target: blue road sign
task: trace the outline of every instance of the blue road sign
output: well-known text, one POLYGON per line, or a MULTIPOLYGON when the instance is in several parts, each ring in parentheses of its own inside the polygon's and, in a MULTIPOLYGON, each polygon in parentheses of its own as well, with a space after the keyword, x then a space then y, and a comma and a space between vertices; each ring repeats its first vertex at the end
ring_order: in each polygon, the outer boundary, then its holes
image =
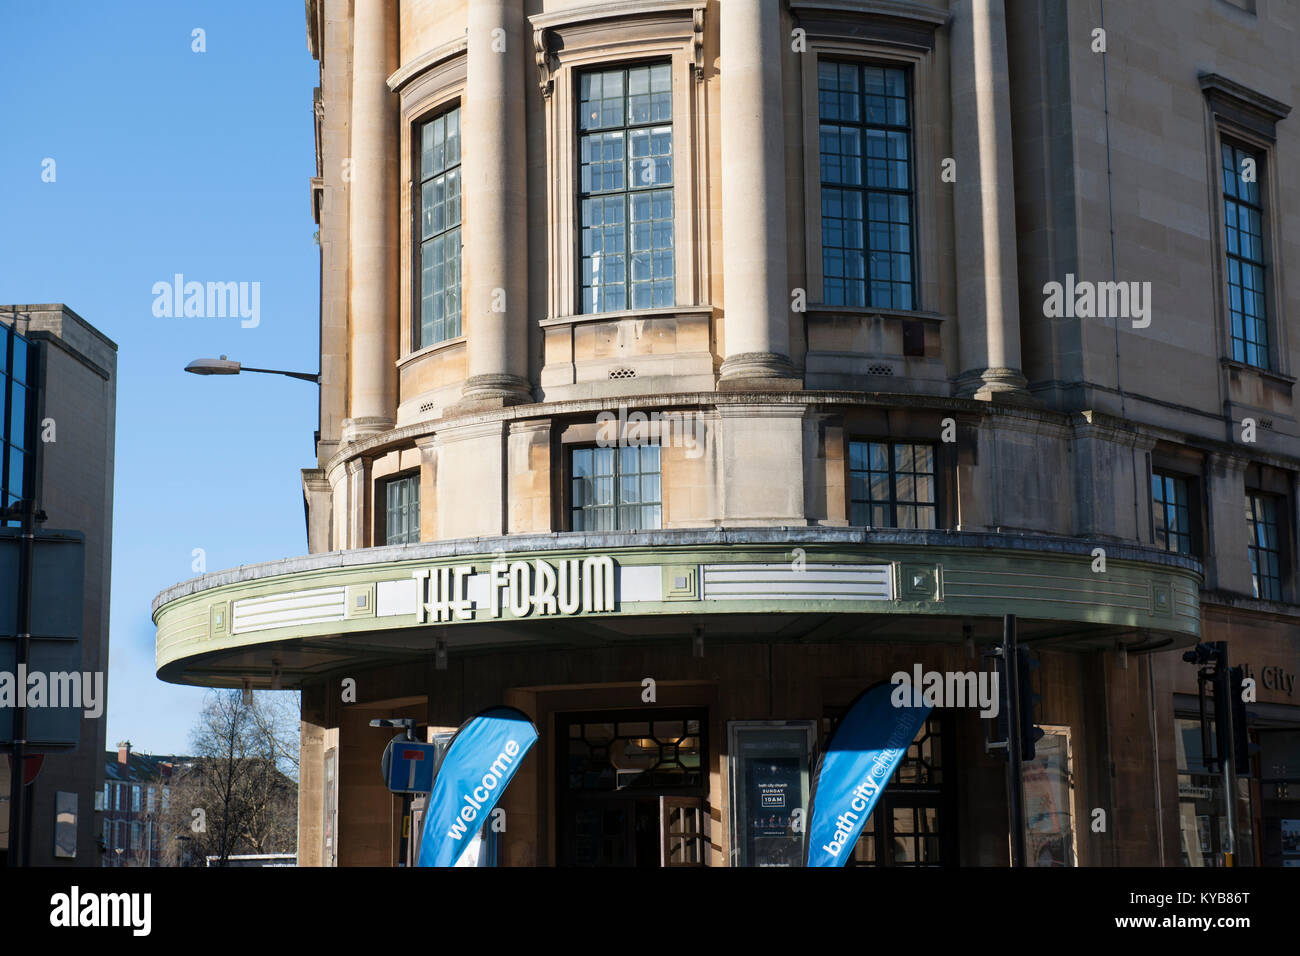
POLYGON ((438 744, 406 740, 400 736, 389 742, 383 756, 382 768, 385 781, 391 792, 398 793, 426 793, 432 791, 438 744))

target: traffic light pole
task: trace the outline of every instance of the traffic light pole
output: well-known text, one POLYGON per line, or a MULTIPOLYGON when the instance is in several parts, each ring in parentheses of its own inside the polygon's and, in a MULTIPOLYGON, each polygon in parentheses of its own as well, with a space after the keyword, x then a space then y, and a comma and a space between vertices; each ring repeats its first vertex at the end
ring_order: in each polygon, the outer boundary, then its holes
POLYGON ((1007 779, 1011 866, 1022 868, 1025 864, 1025 825, 1022 774, 1022 739, 1019 670, 1019 657, 1016 640, 1016 615, 1006 614, 1003 621, 1002 654, 1005 666, 1004 671, 1008 685, 1004 699, 1009 702, 1007 745, 1007 779))
MULTIPOLYGON (((1228 654, 1225 642, 1214 642, 1220 650, 1217 678, 1222 682, 1223 690, 1221 698, 1223 712, 1220 718, 1226 739, 1221 765, 1224 777, 1226 831, 1226 846, 1224 852, 1224 866, 1230 867, 1235 865, 1236 851, 1236 805, 1235 792, 1236 762, 1235 729, 1233 725, 1233 695, 1238 692, 1233 684, 1228 663, 1228 654)), ((1221 703, 1216 700, 1216 709, 1221 703)))

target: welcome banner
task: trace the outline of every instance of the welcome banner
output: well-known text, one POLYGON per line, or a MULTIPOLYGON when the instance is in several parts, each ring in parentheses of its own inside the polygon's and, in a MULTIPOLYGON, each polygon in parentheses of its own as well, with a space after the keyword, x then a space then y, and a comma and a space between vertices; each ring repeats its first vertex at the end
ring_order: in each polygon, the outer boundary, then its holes
POLYGON ((881 682, 857 696, 821 754, 813 783, 807 845, 807 866, 843 866, 881 793, 932 708, 920 702, 920 695, 908 695, 916 705, 894 706, 894 684, 881 682))
POLYGON ((453 867, 466 850, 476 842, 479 831, 488 818, 526 755, 538 738, 538 732, 526 714, 512 707, 498 706, 479 712, 463 724, 452 739, 437 772, 428 802, 417 865, 421 867, 453 867))

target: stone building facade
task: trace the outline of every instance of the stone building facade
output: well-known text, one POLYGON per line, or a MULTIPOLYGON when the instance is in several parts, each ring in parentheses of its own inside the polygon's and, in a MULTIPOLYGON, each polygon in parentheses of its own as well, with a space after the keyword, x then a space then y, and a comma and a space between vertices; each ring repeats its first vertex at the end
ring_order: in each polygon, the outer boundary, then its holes
MULTIPOLYGON (((1201 766, 1189 646, 1218 639, 1259 678, 1250 733, 1260 750, 1237 784, 1237 861, 1281 863, 1300 770, 1299 436, 1293 392, 1300 346, 1289 338, 1300 300, 1283 276, 1300 266, 1300 195, 1284 172, 1300 140, 1289 105, 1300 92, 1293 53, 1300 14, 1275 0, 1165 2, 921 0, 309 0, 308 43, 320 66, 313 206, 321 241, 321 396, 317 466, 302 472, 309 555, 205 576, 157 597, 159 676, 176 682, 303 689, 300 860, 305 864, 396 864, 403 811, 375 770, 386 739, 368 720, 409 715, 430 735, 500 702, 528 711, 542 738, 504 799, 509 824, 497 847, 504 864, 747 864, 788 860, 799 838, 787 815, 751 812, 767 765, 794 806, 806 806, 809 766, 857 692, 899 670, 973 670, 1011 612, 1037 660, 1043 747, 1027 775, 1031 848, 1038 863, 1213 865, 1228 845, 1222 784, 1201 766), (611 588, 578 595, 579 573, 611 588)), ((1005 864, 1007 856, 1006 778, 972 709, 933 715, 855 849, 855 862, 880 865, 1005 864)))

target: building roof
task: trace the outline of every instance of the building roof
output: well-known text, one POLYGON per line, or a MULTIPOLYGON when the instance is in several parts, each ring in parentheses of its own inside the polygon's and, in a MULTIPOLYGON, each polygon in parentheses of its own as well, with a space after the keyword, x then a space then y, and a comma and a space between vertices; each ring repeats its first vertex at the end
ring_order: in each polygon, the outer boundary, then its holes
POLYGON ((176 755, 156 755, 128 752, 126 764, 120 763, 117 751, 105 751, 105 782, 170 782, 173 768, 193 761, 192 757, 176 755))

